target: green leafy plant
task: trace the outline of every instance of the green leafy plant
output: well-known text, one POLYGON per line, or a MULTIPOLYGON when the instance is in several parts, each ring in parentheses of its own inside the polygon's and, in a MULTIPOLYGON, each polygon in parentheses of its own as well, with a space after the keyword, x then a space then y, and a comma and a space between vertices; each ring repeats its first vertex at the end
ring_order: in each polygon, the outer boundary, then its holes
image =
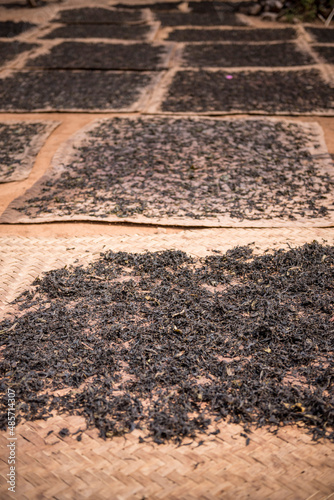
POLYGON ((306 22, 310 22, 316 19, 319 14, 323 16, 328 15, 330 10, 334 7, 334 0, 294 0, 287 2, 285 2, 286 8, 285 12, 284 12, 286 20, 293 20, 294 17, 297 17, 306 22))

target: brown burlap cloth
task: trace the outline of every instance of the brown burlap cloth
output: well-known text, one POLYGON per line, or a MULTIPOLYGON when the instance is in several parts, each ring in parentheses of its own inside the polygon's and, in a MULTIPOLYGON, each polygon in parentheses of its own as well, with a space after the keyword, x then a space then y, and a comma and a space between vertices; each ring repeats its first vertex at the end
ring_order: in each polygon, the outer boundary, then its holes
POLYGON ((2 166, 0 163, 0 183, 19 181, 26 179, 29 175, 34 165, 38 153, 48 137, 61 122, 48 121, 46 120, 21 122, 14 120, 8 122, 5 121, 0 123, 0 126, 22 126, 24 131, 24 125, 37 124, 44 128, 24 144, 24 148, 20 150, 7 152, 6 148, 7 144, 3 145, 4 149, 3 153, 8 153, 8 158, 2 166))
MULTIPOLYGON (((256 211, 250 215, 247 201, 250 196, 248 191, 231 198, 227 193, 212 195, 213 184, 201 174, 197 174, 197 183, 208 183, 208 191, 207 198, 192 198, 190 203, 188 198, 189 166, 185 167, 186 161, 183 157, 180 168, 181 174, 163 173, 151 182, 152 171, 138 172, 138 178, 142 178, 143 185, 138 188, 139 184, 133 187, 133 175, 113 173, 112 169, 106 170, 113 181, 104 181, 99 168, 88 174, 80 170, 81 162, 87 158, 78 156, 78 150, 93 149, 91 142, 104 144, 105 138, 101 141, 93 135, 100 126, 112 124, 112 119, 101 119, 88 124, 63 143, 54 155, 50 166, 44 175, 29 189, 22 195, 13 200, 0 216, 0 223, 39 223, 61 221, 82 221, 127 222, 139 224, 156 224, 168 226, 195 227, 273 228, 288 227, 330 227, 334 225, 334 213, 332 205, 333 195, 332 181, 328 180, 330 190, 321 198, 321 206, 329 212, 324 215, 320 212, 315 217, 309 216, 305 199, 315 195, 302 186, 292 195, 284 194, 284 200, 287 207, 292 206, 284 216, 277 212, 275 194, 277 190, 277 184, 272 186, 271 197, 266 201, 267 205, 260 214, 256 211), (115 206, 129 203, 129 214, 115 213, 115 206), (239 210, 247 215, 243 218, 233 215, 233 203, 240 204, 239 210), (71 183, 74 178, 84 179, 88 185, 77 188, 71 183), (184 197, 173 199, 168 192, 174 190, 184 192, 184 197), (147 210, 132 213, 133 206, 140 208, 144 200, 148 205, 147 210), (207 214, 205 210, 205 204, 219 206, 216 214, 213 209, 207 214), (71 177, 65 185, 61 184, 63 176, 68 172, 71 177), (97 185, 89 186, 89 180, 96 178, 97 185), (165 206, 161 212, 160 198, 165 200, 165 206), (123 191, 119 194, 117 190, 121 183, 123 191), (301 202, 304 215, 298 209, 301 202), (222 207, 225 211, 219 212, 222 207)), ((316 123, 299 123, 297 128, 305 141, 305 150, 312 158, 313 184, 320 182, 320 189, 323 183, 322 178, 333 179, 333 164, 326 145, 322 128, 316 123)), ((291 147, 288 130, 292 123, 288 120, 266 118, 269 127, 279 123, 286 128, 280 139, 287 149, 291 147)), ((219 119, 198 121, 200 123, 218 126, 231 123, 243 127, 244 119, 219 119)), ((122 137, 132 123, 124 121, 115 144, 121 143, 126 150, 129 139, 122 137)), ((201 162, 197 149, 193 144, 189 149, 189 154, 197 168, 201 162)), ((223 148, 222 153, 222 171, 208 171, 217 178, 227 171, 223 148)), ((261 205, 261 197, 258 196, 256 184, 251 179, 252 185, 248 187, 257 202, 261 205)), ((157 152, 157 166, 164 161, 163 148, 157 152)), ((155 117, 142 117, 143 130, 155 117)), ((252 118, 247 121, 255 126, 262 121, 257 118, 252 118)), ((247 164, 251 165, 254 152, 248 151, 247 164)), ((187 118, 186 124, 197 124, 197 119, 187 118)), ((264 184, 258 189, 266 194, 269 188, 264 184)), ((236 164, 243 162, 234 150, 236 164)), ((289 166, 281 172, 289 177, 289 166)), ((116 140, 110 131, 110 141, 116 140)), ((106 154, 111 147, 106 143, 106 154)), ((260 176, 268 173, 259 171, 260 176)), ((299 150, 300 160, 303 152, 299 150)), ((171 127, 176 124, 171 120, 171 127)), ((280 154, 284 154, 284 146, 280 154)), ((214 153, 208 148, 210 155, 214 153)), ((286 183, 291 184, 290 178, 286 183)), ((113 160, 107 159, 107 163, 113 160)), ((250 181, 246 178, 245 183, 250 181)))
MULTIPOLYGON (((328 500, 334 498, 334 446, 328 442, 314 443, 304 430, 296 427, 281 428, 276 436, 264 429, 255 430, 249 435, 250 441, 247 447, 242 427, 237 425, 222 423, 218 436, 205 436, 179 447, 174 444, 139 443, 137 430, 127 436, 105 441, 99 438, 96 430, 84 432, 80 443, 72 433, 85 428, 85 421, 80 417, 54 414, 53 418, 18 424, 16 431, 16 494, 8 492, 8 432, 0 432, 1 451, 0 458, 0 499, 9 499, 16 495, 20 500, 43 499, 90 499, 94 500, 157 499, 189 500, 212 499, 328 500), (70 436, 60 437, 59 430, 69 428, 70 436)), ((301 245, 314 240, 334 244, 334 228, 324 229, 220 229, 192 230, 169 234, 162 232, 152 235, 78 237, 74 238, 33 238, 6 236, 0 238, 0 274, 2 278, 0 293, 2 316, 11 309, 9 302, 27 289, 36 276, 48 270, 76 263, 84 264, 98 257, 100 253, 107 250, 136 252, 180 249, 196 256, 203 256, 215 249, 224 251, 235 246, 253 243, 254 250, 259 253, 266 249, 301 245)))

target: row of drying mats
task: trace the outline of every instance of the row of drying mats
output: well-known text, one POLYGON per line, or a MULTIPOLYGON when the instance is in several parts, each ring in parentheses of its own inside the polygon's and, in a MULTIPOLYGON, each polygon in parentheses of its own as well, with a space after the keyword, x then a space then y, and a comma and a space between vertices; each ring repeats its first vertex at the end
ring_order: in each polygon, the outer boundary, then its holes
POLYGON ((129 111, 175 113, 220 113, 307 114, 317 113, 333 115, 333 28, 315 27, 255 28, 250 19, 235 12, 232 4, 216 1, 213 8, 211 2, 167 3, 160 8, 86 7, 71 10, 64 7, 42 23, 2 21, 0 25, 0 50, 2 66, 0 77, 0 111, 129 111))
MULTIPOLYGON (((4 223, 18 223, 85 220, 204 227, 273 227, 290 226, 327 227, 333 224, 332 186, 332 163, 321 129, 317 124, 267 118, 228 119, 222 114, 241 113, 264 115, 333 115, 333 29, 310 26, 252 28, 250 19, 235 12, 235 4, 224 2, 189 2, 185 3, 164 3, 138 8, 123 5, 56 9, 45 22, 35 26, 27 21, 3 21, 0 30, 3 37, 0 47, 5 56, 0 81, 0 111, 46 111, 117 112, 119 116, 91 123, 67 139, 55 154, 49 169, 26 193, 12 202, 0 219, 4 223), (139 112, 123 118, 121 112, 139 112)), ((37 153, 50 133, 57 133, 58 120, 31 121, 2 123, 0 130, 1 149, 0 178, 2 182, 22 180, 29 175, 37 153)))
MULTIPOLYGON (((39 154, 57 134, 62 123, 62 113, 55 118, 44 115, 33 118, 33 112, 105 112, 110 115, 92 121, 64 140, 41 179, 8 206, 0 219, 1 224, 89 221, 138 224, 138 235, 59 238, 2 236, 0 255, 0 306, 2 313, 26 314, 10 303, 46 271, 87 264, 100 258, 101 252, 160 252, 178 248, 197 259, 251 243, 256 255, 282 248, 299 247, 314 240, 333 244, 333 165, 319 124, 272 117, 274 115, 333 115, 333 71, 334 29, 310 26, 257 26, 252 20, 235 12, 235 4, 217 1, 163 3, 130 8, 125 5, 75 8, 54 4, 35 20, 22 9, 22 19, 12 16, 10 7, 0 25, 0 111, 14 114, 0 121, 0 183, 28 180, 39 154), (140 234, 142 224, 189 228, 173 234, 162 227, 154 234, 140 234), (264 116, 243 118, 222 116, 236 113, 259 114, 264 116), (29 112, 28 118, 14 118, 17 112, 29 112)), ((81 416, 55 413, 52 419, 22 422, 18 428, 18 492, 21 498, 90 499, 268 499, 329 499, 333 493, 332 444, 325 440, 315 445, 304 431, 294 427, 283 427, 276 437, 263 428, 246 435, 241 425, 218 423, 220 434, 185 440, 182 446, 139 441, 139 430, 104 442, 94 428, 78 434, 87 424, 81 416)), ((1 475, 4 479, 9 467, 1 455, 1 475)), ((2 498, 9 498, 5 483, 1 484, 2 498)), ((4 432, 0 438, 7 445, 4 432)))

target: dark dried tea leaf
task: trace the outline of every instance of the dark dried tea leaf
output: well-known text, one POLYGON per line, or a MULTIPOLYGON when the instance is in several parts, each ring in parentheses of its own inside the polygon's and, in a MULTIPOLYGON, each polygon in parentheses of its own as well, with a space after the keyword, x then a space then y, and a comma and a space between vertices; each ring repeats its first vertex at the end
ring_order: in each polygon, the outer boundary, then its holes
MULTIPOLYGON (((246 432, 253 426, 266 426, 274 430, 283 425, 299 424, 317 439, 324 437, 334 441, 333 380, 334 247, 313 243, 287 251, 279 250, 255 257, 249 247, 238 247, 223 254, 194 259, 179 251, 136 254, 107 252, 87 267, 80 266, 51 271, 35 281, 32 291, 22 295, 16 303, 19 314, 1 321, 1 428, 7 424, 7 385, 15 390, 21 408, 16 417, 31 420, 48 417, 53 410, 84 416, 88 427, 97 427, 104 438, 123 434, 138 428, 158 443, 173 440, 178 441, 207 431, 211 423, 223 419, 244 425, 246 432)), ((68 435, 68 429, 61 429, 60 436, 68 435)))
POLYGON ((32 219, 50 216, 61 219, 67 216, 122 219, 142 217, 141 221, 174 218, 178 221, 212 221, 216 217, 230 217, 236 220, 262 221, 267 220, 288 221, 303 217, 310 220, 326 216, 332 212, 333 180, 324 166, 330 159, 313 157, 312 150, 323 153, 318 129, 314 126, 271 120, 224 120, 180 118, 176 119, 151 117, 138 119, 118 118, 99 121, 72 141, 73 148, 57 154, 67 158, 64 169, 59 167, 59 161, 55 160, 53 169, 38 187, 27 193, 24 199, 18 199, 15 210, 32 219))

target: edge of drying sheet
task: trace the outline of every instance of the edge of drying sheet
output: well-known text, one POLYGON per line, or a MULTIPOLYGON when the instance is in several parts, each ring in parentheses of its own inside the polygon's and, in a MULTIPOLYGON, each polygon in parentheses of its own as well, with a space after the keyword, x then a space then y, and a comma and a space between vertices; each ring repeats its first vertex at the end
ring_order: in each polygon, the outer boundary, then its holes
MULTIPOLYGON (((66 163, 75 153, 75 149, 82 144, 88 132, 92 130, 100 124, 113 119, 114 118, 101 118, 90 123, 71 136, 67 141, 62 144, 56 152, 46 173, 28 190, 21 196, 12 201, 0 217, 0 223, 35 223, 81 221, 88 221, 153 225, 189 227, 251 227, 255 228, 268 227, 329 227, 334 225, 334 210, 331 211, 329 216, 316 218, 299 217, 294 220, 277 218, 255 220, 233 218, 228 215, 197 219, 181 217, 148 217, 144 216, 120 217, 116 215, 107 215, 103 214, 94 216, 78 214, 69 215, 55 214, 48 214, 32 217, 18 212, 17 208, 29 199, 38 195, 41 186, 51 178, 57 179, 66 168, 66 163)), ((299 122, 298 126, 303 129, 307 137, 313 135, 319 147, 315 148, 312 137, 309 137, 306 146, 313 156, 321 158, 321 171, 334 177, 334 167, 326 145, 322 128, 318 123, 299 122)), ((287 119, 265 118, 266 121, 290 123, 296 125, 296 122, 287 119)), ((132 119, 148 120, 152 124, 152 117, 146 115, 132 119)), ((186 117, 187 120, 199 121, 204 119, 197 117, 186 117)), ((246 120, 263 120, 263 118, 251 117, 246 120)), ((230 118, 225 118, 218 121, 230 121, 230 118)), ((243 121, 240 117, 233 120, 243 121)), ((205 119, 212 120, 212 116, 205 119)))

